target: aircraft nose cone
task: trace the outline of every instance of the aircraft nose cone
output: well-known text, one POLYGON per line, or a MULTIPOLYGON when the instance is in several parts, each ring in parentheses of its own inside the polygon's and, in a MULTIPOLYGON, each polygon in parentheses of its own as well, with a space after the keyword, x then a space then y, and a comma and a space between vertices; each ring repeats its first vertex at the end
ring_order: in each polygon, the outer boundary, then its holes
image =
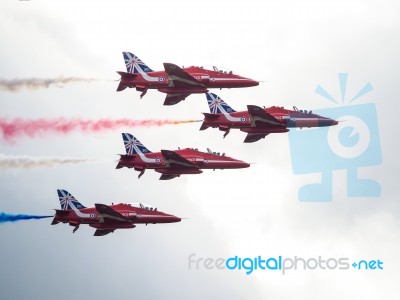
POLYGON ((181 220, 181 218, 174 216, 172 216, 173 223, 174 222, 180 222, 181 220))
POLYGON ((246 168, 250 167, 250 164, 242 161, 241 160, 239 164, 240 168, 246 168))
POLYGON ((326 118, 322 119, 321 118, 318 122, 318 125, 321 127, 329 126, 333 126, 338 124, 338 121, 332 119, 326 118))
POLYGON ((250 80, 251 87, 252 86, 258 86, 259 84, 259 82, 254 80, 250 80))
POLYGON ((257 86, 259 85, 259 82, 255 80, 248 78, 244 77, 240 77, 241 79, 241 83, 240 85, 244 87, 248 87, 257 86))

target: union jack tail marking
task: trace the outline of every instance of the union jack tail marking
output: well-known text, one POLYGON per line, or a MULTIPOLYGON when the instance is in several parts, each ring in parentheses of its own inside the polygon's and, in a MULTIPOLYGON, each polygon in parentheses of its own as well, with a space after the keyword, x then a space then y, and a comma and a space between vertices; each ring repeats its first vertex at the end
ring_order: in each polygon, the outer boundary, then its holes
POLYGON ((134 54, 129 52, 123 52, 123 55, 128 73, 133 73, 131 74, 137 73, 146 72, 145 73, 154 71, 150 68, 134 54))
POLYGON ((151 151, 145 147, 142 143, 131 134, 127 133, 122 133, 122 136, 124 143, 126 151, 126 154, 130 155, 151 153, 151 151))
POLYGON ((231 107, 218 96, 216 94, 210 93, 206 93, 206 95, 209 107, 211 114, 226 113, 231 113, 236 111, 231 108, 231 107))
POLYGON ((61 207, 62 210, 80 209, 87 208, 81 204, 77 199, 67 191, 65 190, 58 189, 57 191, 61 207))

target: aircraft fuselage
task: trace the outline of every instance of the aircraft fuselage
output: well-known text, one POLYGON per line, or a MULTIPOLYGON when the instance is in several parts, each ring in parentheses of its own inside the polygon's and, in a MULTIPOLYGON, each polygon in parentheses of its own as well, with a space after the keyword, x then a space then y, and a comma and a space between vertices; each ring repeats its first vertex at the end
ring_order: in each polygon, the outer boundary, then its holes
POLYGON ((163 156, 161 152, 153 152, 145 154, 123 155, 119 163, 121 167, 135 168, 136 170, 151 169, 155 169, 157 172, 165 174, 198 174, 203 172, 199 169, 227 169, 246 168, 250 166, 248 163, 215 152, 210 153, 198 151, 199 150, 188 148, 173 151, 198 167, 198 169, 187 168, 180 168, 175 170, 173 169, 168 169, 169 163, 163 156))
POLYGON ((281 132, 288 132, 286 128, 307 127, 319 127, 336 125, 337 121, 308 112, 290 110, 280 107, 272 106, 274 107, 264 108, 264 110, 275 118, 281 123, 274 126, 262 127, 257 128, 252 117, 248 111, 232 112, 228 114, 220 113, 211 118, 206 118, 204 122, 209 127, 218 127, 222 130, 232 128, 238 128, 245 132, 266 132, 270 133, 281 132))
POLYGON ((154 224, 159 223, 172 223, 181 221, 181 219, 175 216, 171 215, 155 210, 149 210, 132 206, 128 204, 120 204, 110 205, 108 206, 131 221, 131 223, 111 222, 102 222, 102 218, 95 207, 91 208, 75 209, 64 211, 57 210, 55 218, 53 222, 69 223, 70 225, 87 224, 95 228, 131 228, 135 227, 134 224, 146 224, 150 223, 154 224))
POLYGON ((137 73, 132 76, 122 77, 120 85, 126 87, 135 88, 140 91, 147 89, 157 89, 161 92, 166 93, 204 93, 208 91, 208 88, 231 88, 250 87, 260 85, 257 81, 228 72, 210 70, 194 66, 193 66, 182 69, 199 82, 203 86, 194 85, 191 87, 190 79, 186 80, 181 78, 174 78, 174 75, 170 75, 163 71, 158 71, 143 73, 137 73))

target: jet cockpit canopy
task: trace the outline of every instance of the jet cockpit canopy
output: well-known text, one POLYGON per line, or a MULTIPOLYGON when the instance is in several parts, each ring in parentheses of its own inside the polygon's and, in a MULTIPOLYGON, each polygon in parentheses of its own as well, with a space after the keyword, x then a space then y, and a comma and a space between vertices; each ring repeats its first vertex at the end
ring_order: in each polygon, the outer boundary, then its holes
MULTIPOLYGON (((220 152, 215 152, 208 148, 207 147, 207 152, 210 154, 218 156, 221 156, 220 152)), ((223 153, 222 156, 225 156, 225 153, 223 153)))
POLYGON ((226 68, 214 66, 201 66, 201 68, 215 71, 216 72, 218 72, 222 74, 233 74, 232 70, 226 68))
POLYGON ((305 110, 300 110, 295 106, 293 106, 294 111, 307 114, 308 112, 308 114, 312 114, 312 110, 309 111, 305 110))
POLYGON ((135 207, 151 211, 157 211, 157 208, 154 206, 149 204, 141 203, 128 203, 129 206, 135 207))

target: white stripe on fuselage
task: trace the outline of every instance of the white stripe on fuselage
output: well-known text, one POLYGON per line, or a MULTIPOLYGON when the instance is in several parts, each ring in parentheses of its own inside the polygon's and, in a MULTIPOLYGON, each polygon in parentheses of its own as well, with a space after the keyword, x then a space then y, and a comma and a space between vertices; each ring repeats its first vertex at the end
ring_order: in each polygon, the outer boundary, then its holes
POLYGON ((153 159, 149 158, 148 159, 134 143, 133 145, 132 145, 136 152, 140 157, 142 160, 143 161, 147 163, 155 163, 157 162, 157 158, 153 159))
POLYGON ((240 78, 220 78, 210 77, 210 80, 213 81, 228 81, 226 80, 233 81, 245 81, 250 79, 240 78))
POLYGON ((72 209, 76 214, 78 217, 83 218, 91 218, 90 215, 91 214, 86 214, 81 212, 80 210, 76 208, 74 204, 71 202, 69 203, 72 208, 72 209))
POLYGON ((143 77, 145 80, 153 82, 157 82, 159 81, 159 77, 158 76, 156 77, 151 77, 145 72, 144 72, 138 64, 136 61, 134 64, 134 67, 136 67, 138 71, 143 77))
POLYGON ((157 161, 157 159, 155 159, 147 158, 142 152, 138 152, 138 154, 143 161, 149 163, 156 163, 157 161))
POLYGON ((205 159, 204 162, 207 163, 238 163, 240 162, 231 161, 221 160, 223 161, 219 160, 215 160, 205 159))
POLYGON ((224 115, 226 118, 228 120, 232 122, 241 122, 242 124, 242 117, 233 117, 228 113, 223 110, 222 110, 224 115))
POLYGON ((170 216, 156 215, 140 214, 138 214, 137 217, 138 219, 145 218, 161 218, 159 219, 165 218, 169 218, 174 216, 170 216))
POLYGON ((218 107, 223 114, 226 118, 228 121, 235 122, 241 122, 242 118, 240 117, 233 117, 228 113, 226 111, 220 103, 219 102, 217 103, 218 107))
POLYGON ((317 121, 320 119, 318 118, 310 118, 296 117, 292 117, 288 119, 296 121, 298 120, 307 121, 317 121))

